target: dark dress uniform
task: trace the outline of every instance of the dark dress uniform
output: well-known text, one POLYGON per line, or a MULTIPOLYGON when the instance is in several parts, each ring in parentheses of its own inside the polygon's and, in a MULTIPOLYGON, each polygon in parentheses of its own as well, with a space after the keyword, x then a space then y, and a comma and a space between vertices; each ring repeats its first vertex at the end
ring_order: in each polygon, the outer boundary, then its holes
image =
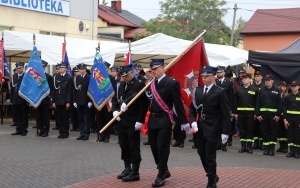
MULTIPOLYGON (((273 156, 276 143, 277 143, 277 138, 278 124, 274 119, 275 115, 276 116, 280 117, 281 114, 280 109, 281 98, 280 93, 278 87, 277 89, 274 85, 269 89, 265 86, 263 87, 258 91, 256 103, 256 107, 255 112, 256 116, 262 116, 263 120, 262 119, 261 124, 260 123, 263 142, 263 144, 265 147, 264 155, 269 155, 273 156)), ((267 75, 266 74, 265 79, 269 79, 272 77, 267 75)))
MULTIPOLYGON (((147 99, 145 94, 142 94, 139 98, 132 103, 128 108, 120 117, 118 135, 119 143, 121 150, 121 159, 124 161, 125 169, 122 173, 118 175, 118 179, 122 179, 122 181, 135 181, 139 180, 139 166, 141 161, 140 140, 140 130, 136 130, 135 127, 136 122, 144 123, 146 113, 147 109, 147 99)), ((145 84, 133 77, 132 81, 126 82, 122 81, 119 86, 115 95, 112 100, 112 112, 119 111, 121 106, 123 103, 128 104, 132 98, 136 96, 139 91, 145 86, 145 84)), ((120 68, 120 72, 126 75, 131 69, 131 65, 127 65, 120 68)))
POLYGON ((190 106, 190 122, 197 122, 198 128, 199 129, 196 133, 195 142, 201 161, 208 178, 208 187, 216 187, 216 182, 218 181, 218 177, 216 173, 217 164, 216 163, 216 151, 217 143, 221 134, 229 135, 230 131, 230 111, 228 99, 225 90, 213 84, 207 93, 205 95, 204 86, 198 87, 195 90, 193 101, 190 106))
MULTIPOLYGON (((224 77, 221 79, 217 79, 216 81, 216 85, 224 89, 226 92, 229 102, 230 111, 232 112, 234 109, 234 89, 233 82, 228 78, 224 77)), ((217 149, 221 149, 222 148, 223 151, 227 151, 226 144, 227 146, 227 143, 223 144, 221 142, 221 135, 220 137, 217 149), (221 145, 222 147, 220 147, 221 145)), ((229 137, 228 141, 228 145, 232 146, 232 134, 230 134, 229 137)), ((225 67, 221 66, 218 66, 217 71, 225 71, 225 67)), ((234 124, 231 129, 231 130, 234 129, 234 124)), ((232 130, 231 133, 233 132, 232 130)))
MULTIPOLYGON (((74 101, 77 105, 77 113, 80 135, 77 139, 78 140, 87 140, 89 139, 90 131, 90 122, 93 117, 91 117, 91 110, 92 106, 90 107, 89 108, 88 103, 92 104, 91 100, 90 99, 87 94, 90 79, 90 75, 86 74, 82 75, 77 75, 75 79, 74 84, 76 90, 75 92, 74 101)), ((80 65, 81 67, 85 67, 86 66, 80 65)))
MULTIPOLYGON (((98 120, 99 128, 98 133, 113 117, 111 110, 110 108, 109 110, 106 104, 101 110, 97 112, 98 120)), ((105 131, 100 134, 99 142, 103 142, 105 143, 109 142, 109 141, 113 126, 109 126, 105 131)), ((116 82, 115 78, 113 78, 110 74, 109 76, 110 80, 114 89, 115 92, 116 90, 116 82)), ((118 124, 118 122, 114 122, 114 125, 118 124)))
POLYGON ((66 109, 66 105, 68 102, 71 106, 72 98, 72 88, 72 77, 67 73, 63 74, 60 74, 54 77, 54 87, 52 97, 53 103, 55 104, 56 108, 56 120, 58 124, 59 131, 59 135, 58 138, 68 138, 69 134, 69 127, 70 109, 66 109))
MULTIPOLYGON (((238 122, 240 126, 240 136, 241 148, 239 151, 240 153, 247 152, 251 154, 252 152, 253 154, 252 147, 254 130, 254 119, 255 103, 257 91, 255 87, 253 85, 249 85, 246 89, 244 86, 242 86, 236 90, 235 95, 235 107, 234 114, 238 114, 238 122)), ((248 79, 252 77, 248 74, 248 79)))
MULTIPOLYGON (((177 117, 176 126, 184 125, 188 123, 181 98, 180 85, 178 81, 164 74, 159 78, 152 83, 152 85, 155 84, 156 91, 162 100, 166 105, 168 109, 163 109, 154 97, 153 91, 151 88, 152 97, 150 97, 149 106, 150 115, 148 122, 148 138, 152 153, 158 170, 158 174, 156 179, 151 186, 155 187, 159 187, 165 185, 165 179, 170 177, 171 175, 168 169, 168 162, 170 151, 170 146, 172 131, 172 127, 174 122, 171 122, 171 115, 166 112, 166 110, 170 110, 172 112, 174 106, 176 113, 177 117)), ((164 59, 151 59, 150 66, 153 69, 157 68, 164 65, 164 59)))
POLYGON ((47 73, 45 73, 50 90, 50 94, 45 98, 44 98, 40 104, 37 109, 37 115, 38 113, 37 120, 37 126, 40 132, 39 131, 39 136, 43 137, 47 137, 49 133, 50 123, 50 118, 49 109, 51 102, 51 92, 53 89, 53 77, 47 73))
MULTIPOLYGON (((288 143, 289 148, 290 150, 288 154, 287 153, 287 157, 292 157, 299 158, 300 146, 300 93, 299 91, 295 94, 296 93, 291 93, 285 97, 283 105, 283 117, 289 124, 287 131, 288 143)), ((294 81, 290 84, 294 86, 299 84, 295 81, 294 81)))
MULTIPOLYGON (((19 135, 26 136, 26 135, 28 132, 28 105, 26 101, 21 97, 20 97, 18 93, 20 88, 21 83, 24 76, 24 72, 20 75, 17 73, 13 75, 11 85, 11 90, 12 96, 11 94, 14 119, 16 127, 16 132, 14 133, 11 134, 13 135, 19 135)), ((19 66, 20 63, 17 63, 16 66, 19 66)), ((24 64, 21 65, 24 66, 24 64)))

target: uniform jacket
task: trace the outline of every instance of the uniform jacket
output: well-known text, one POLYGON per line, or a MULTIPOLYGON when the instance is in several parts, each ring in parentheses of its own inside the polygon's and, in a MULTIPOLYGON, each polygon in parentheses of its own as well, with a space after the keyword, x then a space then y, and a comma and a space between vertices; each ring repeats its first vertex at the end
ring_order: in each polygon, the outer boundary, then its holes
POLYGON ((300 115, 296 114, 287 114, 287 110, 291 111, 295 111, 300 112, 300 92, 299 92, 295 95, 292 93, 289 94, 283 99, 284 101, 282 105, 283 105, 283 118, 286 118, 290 116, 297 117, 300 119, 300 115))
POLYGON ((269 89, 265 86, 258 91, 258 92, 257 96, 255 114, 258 115, 260 115, 264 113, 273 113, 280 117, 281 114, 280 106, 281 104, 281 98, 280 94, 279 89, 274 86, 273 86, 269 89), (269 111, 268 109, 274 109, 277 111, 273 112, 269 111), (266 109, 268 110, 263 110, 266 109))
MULTIPOLYGON (((159 83, 156 85, 156 89, 158 93, 162 99, 170 109, 171 109, 175 108, 175 112, 178 118, 178 123, 180 123, 175 125, 179 126, 188 123, 188 122, 184 109, 181 97, 180 88, 179 82, 176 80, 166 75, 165 77, 161 79, 159 83)), ((156 113, 161 114, 166 112, 161 108, 153 97, 150 100, 149 104, 149 108, 151 113, 156 113)), ((163 124, 159 124, 151 125, 149 122, 149 128, 162 128, 169 125, 163 124)))
POLYGON ((74 85, 75 89, 74 96, 74 102, 78 104, 76 105, 87 105, 89 101, 90 103, 91 101, 87 94, 90 79, 90 75, 86 74, 85 74, 83 78, 82 75, 77 75, 74 79, 74 85))
POLYGON ((57 105, 64 105, 67 103, 71 103, 72 101, 72 93, 73 95, 72 88, 73 84, 72 83, 72 77, 67 73, 63 76, 59 74, 55 75, 53 78, 54 87, 52 95, 53 104, 54 103, 57 105))
POLYGON ((23 74, 20 76, 18 76, 18 73, 15 73, 12 78, 11 85, 11 103, 14 105, 20 105, 27 104, 26 100, 25 100, 21 97, 20 97, 18 93, 20 88, 21 83, 24 76, 24 71, 23 74))
POLYGON ((255 86, 251 85, 247 88, 246 88, 243 86, 242 86, 236 90, 234 97, 234 106, 235 106, 234 110, 234 114, 237 113, 250 113, 248 112, 254 113, 256 103, 257 89, 255 86), (245 108, 242 110, 238 110, 238 108, 245 108), (253 109, 254 110, 249 110, 249 108, 253 109), (244 109, 247 108, 248 110, 244 109))
POLYGON ((194 104, 193 101, 190 106, 190 122, 197 122, 199 131, 203 132, 203 137, 211 137, 220 136, 221 133, 229 135, 230 133, 230 112, 228 99, 225 90, 215 85, 213 85, 206 95, 203 98, 204 86, 198 87, 196 88, 193 100, 194 100, 194 104), (205 120, 201 120, 199 117, 196 121, 197 113, 201 113, 201 110, 203 110, 203 114, 208 115, 219 116, 219 118, 209 119, 205 120), (204 109, 196 109, 195 105, 198 107, 201 103, 204 109))
MULTIPOLYGON (((112 111, 120 111, 120 107, 122 103, 128 104, 137 94, 145 85, 144 83, 134 78, 129 82, 128 81, 127 86, 125 90, 126 83, 123 81, 119 84, 116 92, 112 100, 112 111)), ((132 103, 124 113, 120 116, 121 120, 121 125, 119 126, 134 126, 136 122, 144 123, 145 117, 147 110, 147 99, 145 93, 143 93, 139 98, 132 103)))
POLYGON ((219 80, 216 81, 216 85, 224 89, 226 92, 229 102, 229 106, 231 111, 233 111, 234 107, 234 88, 233 83, 230 79, 226 78, 225 77, 223 81, 221 84, 219 80))

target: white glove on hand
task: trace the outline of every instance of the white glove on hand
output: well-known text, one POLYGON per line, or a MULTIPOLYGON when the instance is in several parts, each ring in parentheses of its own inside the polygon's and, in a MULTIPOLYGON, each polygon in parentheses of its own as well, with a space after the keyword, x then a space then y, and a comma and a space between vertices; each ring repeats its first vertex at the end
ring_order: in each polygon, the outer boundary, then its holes
POLYGON ((123 102, 120 109, 123 113, 124 112, 127 110, 127 105, 123 102))
POLYGON ((181 126, 181 130, 183 130, 188 133, 190 130, 190 126, 187 122, 186 124, 182 124, 181 126))
POLYGON ((221 136, 222 140, 222 144, 225 144, 227 141, 229 137, 229 135, 223 134, 221 136))
POLYGON ((139 122, 136 122, 135 125, 135 130, 140 130, 143 124, 139 122))
POLYGON ((73 105, 76 109, 77 107, 77 103, 73 103, 73 105))
POLYGON ((88 108, 90 108, 94 105, 93 104, 92 102, 88 102, 88 108))
MULTIPOLYGON (((113 113, 113 117, 115 117, 119 112, 118 111, 114 111, 113 113)), ((119 116, 116 120, 119 121, 121 120, 119 116)))
POLYGON ((191 124, 192 128, 192 132, 194 133, 198 132, 198 126, 196 122, 194 122, 191 124))

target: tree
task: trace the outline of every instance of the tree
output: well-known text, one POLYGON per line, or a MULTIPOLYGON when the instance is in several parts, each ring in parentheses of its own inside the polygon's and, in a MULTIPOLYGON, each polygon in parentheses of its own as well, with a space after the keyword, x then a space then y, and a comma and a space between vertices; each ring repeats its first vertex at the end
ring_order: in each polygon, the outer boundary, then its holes
POLYGON ((160 32, 172 36, 188 40, 192 40, 196 38, 202 31, 206 29, 214 22, 216 22, 210 30, 204 36, 205 42, 221 44, 229 44, 230 38, 230 30, 221 19, 227 12, 227 9, 221 8, 227 3, 223 0, 165 0, 164 2, 160 2, 161 8, 161 14, 156 18, 152 19, 148 22, 142 25, 152 34, 160 32))
POLYGON ((107 6, 108 2, 105 1, 107 0, 102 0, 102 3, 100 3, 104 6, 107 6))

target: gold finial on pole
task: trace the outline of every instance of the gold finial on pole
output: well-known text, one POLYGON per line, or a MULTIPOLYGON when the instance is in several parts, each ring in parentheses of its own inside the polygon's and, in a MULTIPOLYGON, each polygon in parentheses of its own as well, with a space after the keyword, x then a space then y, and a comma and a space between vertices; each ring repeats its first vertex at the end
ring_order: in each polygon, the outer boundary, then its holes
POLYGON ((4 31, 2 31, 2 42, 4 39, 4 31))
POLYGON ((99 40, 97 49, 100 51, 100 42, 99 40))
POLYGON ((34 33, 33 35, 33 43, 35 46, 36 42, 36 38, 34 33))

